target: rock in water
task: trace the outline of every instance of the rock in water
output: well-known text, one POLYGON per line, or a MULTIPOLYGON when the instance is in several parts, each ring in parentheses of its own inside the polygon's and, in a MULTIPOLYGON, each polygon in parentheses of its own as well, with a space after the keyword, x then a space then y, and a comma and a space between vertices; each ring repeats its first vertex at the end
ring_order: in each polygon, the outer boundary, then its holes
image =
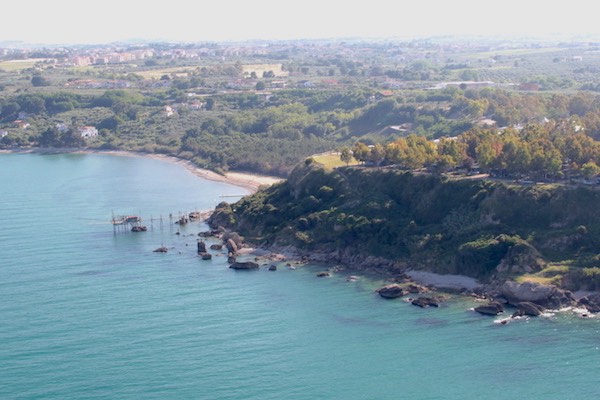
POLYGON ((198 254, 206 253, 206 247, 205 243, 201 240, 200 239, 197 243, 197 250, 198 254))
POLYGON ((520 316, 538 316, 542 314, 545 310, 542 306, 531 302, 521 302, 517 304, 517 311, 513 315, 513 317, 520 316))
POLYGON ((228 268, 230 268, 238 270, 245 270, 258 269, 260 266, 256 263, 248 261, 249 262, 235 262, 228 268))
POLYGON ((163 246, 162 246, 154 250, 153 251, 153 252, 166 253, 167 253, 168 249, 167 247, 163 246))
POLYGON ((512 305, 516 305, 521 302, 531 302, 546 307, 555 309, 565 306, 571 306, 577 303, 570 292, 563 290, 551 285, 543 285, 532 282, 526 282, 522 284, 512 281, 506 281, 501 288, 501 292, 504 298, 512 305))
POLYGON ((230 264, 234 264, 236 262, 236 258, 234 254, 230 252, 229 254, 228 252, 228 257, 227 262, 230 264))
POLYGON ((491 302, 486 305, 482 305, 475 308, 474 311, 484 315, 490 315, 495 316, 503 312, 504 310, 504 306, 499 302, 491 302))
POLYGON ((436 298, 430 297, 419 297, 411 302, 411 304, 423 308, 431 306, 432 307, 439 307, 439 302, 436 298))
POLYGON ((272 265, 267 269, 270 271, 275 271, 277 270, 277 266, 276 265, 272 265))
POLYGON ((199 253, 199 254, 203 260, 211 260, 212 258, 212 254, 206 252, 203 252, 199 253))
POLYGON ((578 305, 585 307, 589 312, 594 313, 599 313, 600 311, 600 293, 595 293, 584 297, 579 300, 578 305))
POLYGON ((236 254, 238 250, 238 246, 237 245, 233 239, 228 239, 226 243, 226 246, 228 250, 228 252, 233 253, 234 255, 236 254))
POLYGON ((402 287, 400 285, 396 284, 391 284, 383 287, 377 290, 380 296, 387 299, 391 299, 401 297, 405 295, 406 293, 402 287))
POLYGON ((215 250, 221 250, 223 246, 220 244, 212 244, 210 247, 210 249, 215 250))
POLYGON ((425 287, 420 285, 414 284, 410 284, 406 286, 406 289, 408 293, 415 294, 425 293, 429 291, 428 288, 425 287))
POLYGON ((330 273, 326 271, 324 271, 317 273, 316 276, 319 277, 330 277, 331 275, 330 273))

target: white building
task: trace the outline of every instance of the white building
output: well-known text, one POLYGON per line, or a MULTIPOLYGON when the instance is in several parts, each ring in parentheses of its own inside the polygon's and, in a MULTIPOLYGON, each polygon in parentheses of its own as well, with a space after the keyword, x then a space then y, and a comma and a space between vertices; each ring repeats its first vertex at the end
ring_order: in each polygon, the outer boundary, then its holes
POLYGON ((82 126, 77 128, 77 132, 81 135, 81 137, 87 138, 94 137, 98 136, 98 129, 92 126, 82 126))

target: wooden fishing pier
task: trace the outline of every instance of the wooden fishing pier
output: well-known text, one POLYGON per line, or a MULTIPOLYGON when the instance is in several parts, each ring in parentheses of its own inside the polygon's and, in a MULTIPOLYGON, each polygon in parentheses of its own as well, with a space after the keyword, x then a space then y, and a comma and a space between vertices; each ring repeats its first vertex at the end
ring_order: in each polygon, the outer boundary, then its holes
MULTIPOLYGON (((168 219, 168 226, 173 227, 175 224, 180 225, 185 225, 190 222, 201 221, 206 220, 211 213, 211 211, 193 211, 195 212, 183 213, 179 212, 176 219, 171 212, 164 220, 162 215, 158 218, 150 217, 150 229, 154 229, 154 223, 156 222, 161 230, 164 229, 165 219, 168 219)), ((147 226, 143 225, 141 216, 135 215, 120 215, 116 216, 113 214, 111 221, 115 235, 118 232, 144 232, 148 230, 147 226)))

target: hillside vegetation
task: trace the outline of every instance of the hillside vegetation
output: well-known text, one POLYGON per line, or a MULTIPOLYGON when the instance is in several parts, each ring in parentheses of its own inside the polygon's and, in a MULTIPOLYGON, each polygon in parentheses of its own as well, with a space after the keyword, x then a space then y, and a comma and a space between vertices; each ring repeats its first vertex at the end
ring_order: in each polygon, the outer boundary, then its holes
POLYGON ((260 191, 233 204, 220 203, 208 223, 214 226, 224 226, 238 231, 249 240, 264 245, 292 245, 305 252, 329 253, 332 261, 355 260, 370 256, 380 257, 405 267, 466 275, 489 281, 511 277, 556 283, 571 289, 599 288, 600 258, 597 251, 600 240, 600 208, 600 191, 593 188, 552 185, 522 186, 483 180, 449 180, 441 176, 378 168, 348 167, 329 170, 310 158, 294 170, 287 181, 260 191))

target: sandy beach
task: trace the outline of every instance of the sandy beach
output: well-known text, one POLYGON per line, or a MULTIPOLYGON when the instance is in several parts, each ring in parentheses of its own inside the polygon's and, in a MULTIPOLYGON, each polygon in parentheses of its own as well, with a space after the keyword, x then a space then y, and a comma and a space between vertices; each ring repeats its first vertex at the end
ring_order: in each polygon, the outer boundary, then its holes
POLYGON ((137 157, 145 157, 158 159, 179 164, 198 177, 209 180, 227 183, 245 188, 252 193, 256 192, 261 186, 268 186, 283 181, 283 178, 250 173, 236 172, 227 172, 224 176, 209 170, 198 168, 190 161, 170 156, 137 152, 117 150, 97 150, 83 149, 61 148, 28 148, 26 149, 0 150, 0 153, 28 153, 51 154, 71 153, 80 154, 104 154, 116 156, 137 157))

